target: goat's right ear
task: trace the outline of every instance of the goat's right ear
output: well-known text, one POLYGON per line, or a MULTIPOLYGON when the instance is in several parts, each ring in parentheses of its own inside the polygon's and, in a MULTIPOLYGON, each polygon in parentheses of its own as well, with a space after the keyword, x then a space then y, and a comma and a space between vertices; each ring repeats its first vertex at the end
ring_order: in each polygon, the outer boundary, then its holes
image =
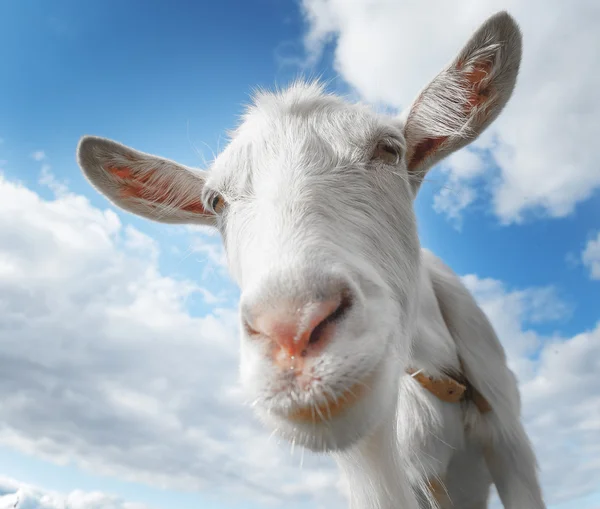
POLYGON ((214 214, 205 208, 201 199, 206 176, 205 172, 195 171, 171 161, 140 152, 113 141, 99 137, 85 136, 80 140, 77 150, 77 160, 84 174, 93 186, 117 206, 132 213, 158 222, 188 224, 214 224, 214 214))
POLYGON ((407 167, 417 188, 428 169, 445 157, 476 139, 500 113, 512 95, 520 65, 522 49, 522 38, 518 25, 508 13, 500 12, 490 17, 478 28, 453 61, 425 87, 408 110, 404 127, 404 131, 407 144, 407 167))

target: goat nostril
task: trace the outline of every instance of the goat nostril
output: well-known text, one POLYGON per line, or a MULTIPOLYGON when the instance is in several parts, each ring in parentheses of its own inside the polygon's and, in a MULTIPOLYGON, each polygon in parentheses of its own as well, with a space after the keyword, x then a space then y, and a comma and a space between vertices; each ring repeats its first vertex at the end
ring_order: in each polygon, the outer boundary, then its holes
POLYGON ((326 319, 318 325, 312 332, 309 340, 308 345, 312 345, 317 343, 322 337, 324 331, 329 322, 328 319, 326 319))
POLYGON ((338 322, 345 316, 352 305, 352 300, 351 295, 346 291, 342 296, 340 303, 336 309, 313 329, 308 344, 311 345, 318 343, 322 338, 327 326, 333 323, 338 322))

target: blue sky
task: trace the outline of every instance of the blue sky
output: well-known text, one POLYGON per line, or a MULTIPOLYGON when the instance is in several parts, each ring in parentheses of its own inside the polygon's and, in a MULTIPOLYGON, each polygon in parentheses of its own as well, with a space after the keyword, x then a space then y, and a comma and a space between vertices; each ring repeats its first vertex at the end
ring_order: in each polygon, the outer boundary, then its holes
MULTIPOLYGON (((108 274, 94 280, 94 299, 110 301, 110 314, 89 315, 99 323, 119 315, 117 305, 152 313, 156 306, 166 306, 164 319, 182 338, 200 322, 203 326, 202 361, 223 364, 225 372, 235 374, 235 332, 232 325, 238 291, 226 276, 219 239, 206 233, 154 224, 116 210, 87 184, 75 162, 75 146, 83 133, 102 136, 199 168, 225 145, 225 131, 235 126, 254 88, 285 84, 301 73, 330 79, 329 89, 400 110, 454 53, 482 19, 500 8, 508 8, 522 24, 525 40, 524 68, 511 105, 484 139, 432 170, 416 203, 422 242, 464 277, 497 328, 521 381, 530 433, 540 433, 535 446, 543 449, 556 429, 552 451, 540 454, 543 479, 557 508, 599 508, 600 466, 592 459, 600 441, 600 416, 584 408, 600 403, 600 393, 583 382, 545 394, 539 389, 550 372, 551 383, 600 367, 600 193, 600 148, 585 141, 600 133, 593 120, 600 112, 600 99, 591 96, 583 108, 577 98, 600 82, 595 69, 585 79, 572 76, 569 48, 544 42, 561 29, 573 35, 572 47, 581 53, 584 41, 600 41, 595 28, 600 17, 582 0, 567 12, 558 0, 548 4, 488 1, 473 9, 455 7, 456 26, 447 24, 447 7, 431 1, 435 16, 425 17, 427 8, 377 0, 369 17, 357 1, 351 6, 335 0, 288 2, 274 0, 203 2, 115 1, 91 2, 27 0, 0 4, 0 172, 5 204, 0 222, 0 251, 26 259, 25 279, 0 271, 0 302, 9 309, 39 301, 45 311, 23 311, 26 321, 0 320, 0 361, 39 364, 49 370, 48 383, 9 373, 2 390, 23 398, 8 401, 0 415, 0 502, 3 491, 2 475, 63 494, 77 490, 105 492, 158 509, 169 507, 260 507, 269 467, 240 482, 260 455, 227 464, 226 458, 269 437, 254 424, 219 435, 220 425, 233 415, 237 424, 251 418, 235 406, 217 407, 214 418, 174 409, 176 419, 193 421, 194 432, 231 446, 226 437, 240 439, 230 451, 215 445, 215 455, 193 472, 225 470, 205 483, 177 482, 176 454, 165 460, 164 469, 145 467, 142 444, 129 456, 139 458, 128 463, 109 444, 121 444, 125 454, 135 429, 133 417, 112 408, 95 421, 93 398, 70 416, 70 396, 80 381, 56 373, 94 351, 124 356, 141 347, 141 321, 115 322, 110 347, 78 347, 75 339, 90 330, 62 320, 61 292, 69 296, 69 309, 77 315, 77 299, 86 292, 78 285, 83 273, 108 274), (231 336, 217 360, 211 359, 211 332, 231 336), (74 268, 50 285, 45 266, 74 268), (563 408, 571 419, 564 423, 556 407, 579 398, 577 406, 563 408), (73 438, 85 425, 84 414, 99 431, 73 438), (565 362, 559 365, 548 353, 559 344, 565 362), (561 478, 561 468, 578 464, 572 479, 561 478), (234 490, 255 495, 241 499, 226 496, 229 485, 234 490), (111 416, 123 425, 103 427, 103 419, 111 416), (117 341, 126 331, 133 340, 125 346, 117 341), (134 287, 140 294, 113 297, 134 287), (18 292, 32 284, 30 299, 18 292), (539 104, 546 95, 557 100, 539 104)), ((335 484, 335 470, 326 460, 310 457, 296 486, 291 483, 300 459, 271 444, 280 492, 293 507, 314 507, 312 495, 335 484)), ((135 368, 124 361, 117 377, 133 398, 146 383, 160 379, 161 366, 124 378, 135 368)), ((121 408, 164 416, 149 399, 137 404, 128 399, 121 408)), ((189 401, 218 405, 198 388, 189 401)), ((183 389, 196 374, 163 382, 183 389)), ((89 382, 97 385, 112 368, 105 366, 89 382)), ((162 437, 163 422, 147 432, 150 437, 162 437)), ((319 504, 342 499, 315 494, 319 504)), ((91 386, 85 397, 106 389, 91 386)))

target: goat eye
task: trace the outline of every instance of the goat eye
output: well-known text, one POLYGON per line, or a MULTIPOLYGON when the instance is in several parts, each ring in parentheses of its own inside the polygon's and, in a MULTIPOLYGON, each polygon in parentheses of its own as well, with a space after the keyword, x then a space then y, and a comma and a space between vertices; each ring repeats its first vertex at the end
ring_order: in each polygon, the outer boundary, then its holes
POLYGON ((213 212, 217 214, 221 213, 225 205, 225 201, 222 196, 216 194, 212 199, 210 203, 212 208, 213 212))
POLYGON ((401 154, 397 148, 385 142, 382 142, 377 145, 373 154, 373 159, 379 159, 389 164, 398 164, 401 158, 401 154))

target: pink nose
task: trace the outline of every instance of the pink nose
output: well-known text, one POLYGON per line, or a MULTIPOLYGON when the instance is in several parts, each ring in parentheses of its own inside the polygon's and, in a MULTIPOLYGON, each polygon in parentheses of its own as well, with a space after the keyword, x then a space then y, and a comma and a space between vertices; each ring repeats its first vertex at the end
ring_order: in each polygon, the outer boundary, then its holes
POLYGON ((268 339, 278 351, 274 352, 276 360, 284 358, 292 359, 306 356, 309 351, 323 346, 332 335, 337 322, 345 313, 351 305, 350 298, 341 293, 337 297, 322 301, 310 302, 300 306, 296 303, 281 302, 257 314, 248 313, 252 318, 244 323, 250 335, 268 339))

